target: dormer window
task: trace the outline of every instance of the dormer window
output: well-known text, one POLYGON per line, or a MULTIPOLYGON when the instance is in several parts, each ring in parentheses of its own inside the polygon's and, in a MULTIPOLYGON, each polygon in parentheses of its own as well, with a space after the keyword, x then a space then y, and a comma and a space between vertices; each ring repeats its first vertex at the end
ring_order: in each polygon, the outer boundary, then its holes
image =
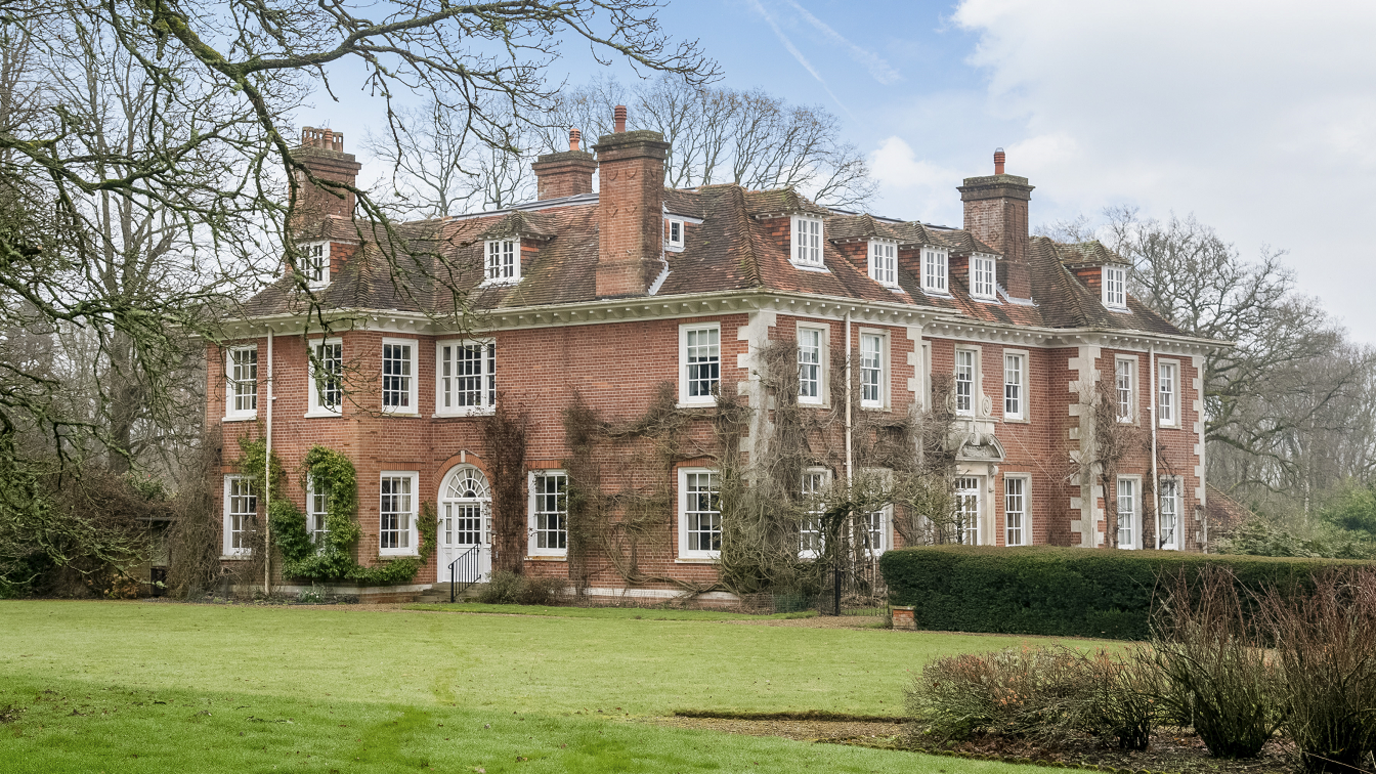
POLYGON ((800 216, 793 216, 791 220, 791 261, 797 265, 811 267, 823 267, 823 224, 820 218, 800 216))
POLYGON ((486 242, 486 282, 490 284, 508 284, 517 282, 520 278, 520 240, 492 240, 486 242))
POLYGON ((949 293, 948 282, 948 254, 945 249, 927 247, 922 250, 923 257, 922 264, 922 286, 924 291, 943 295, 949 293))
POLYGON ((299 265, 301 272, 306 279, 308 286, 312 288, 318 288, 329 284, 330 278, 330 251, 328 242, 313 242, 297 245, 300 252, 299 265))
POLYGON ((886 286, 897 287, 896 264, 896 244, 887 241, 869 241, 869 275, 871 279, 886 286))
POLYGON ((1105 265, 1102 269, 1102 302, 1108 308, 1123 311, 1127 311, 1126 296, 1126 268, 1105 265))
POLYGON ((666 231, 667 239, 666 243, 669 248, 674 249, 680 249, 684 247, 684 221, 680 219, 669 219, 667 222, 667 227, 666 231))
POLYGON ((970 290, 972 298, 987 300, 996 300, 996 270, 995 257, 975 254, 971 256, 969 263, 970 269, 970 290))

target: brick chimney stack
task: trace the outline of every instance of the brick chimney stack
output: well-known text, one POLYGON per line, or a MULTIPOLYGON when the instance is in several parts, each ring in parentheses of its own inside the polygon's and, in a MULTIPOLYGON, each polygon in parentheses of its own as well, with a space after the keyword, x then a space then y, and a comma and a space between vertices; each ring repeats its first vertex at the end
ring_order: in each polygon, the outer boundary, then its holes
MULTIPOLYGON (((295 157, 318 179, 356 185, 357 175, 361 168, 354 155, 344 153, 344 134, 327 128, 302 127, 301 145, 293 150, 295 157)), ((308 182, 303 174, 297 172, 299 184, 295 227, 308 227, 327 217, 335 217, 353 220, 357 196, 351 192, 340 192, 308 182)))
POLYGON ((660 133, 646 130, 625 131, 626 111, 625 106, 616 106, 615 133, 601 136, 594 149, 599 166, 600 188, 598 213, 600 244, 596 276, 596 295, 600 298, 645 294, 662 267, 664 168, 669 146, 660 133))
POLYGON ((537 178, 537 199, 542 200, 592 193, 592 176, 598 166, 593 154, 580 150, 581 132, 575 128, 570 131, 570 151, 541 155, 531 167, 537 178))
POLYGON ((1003 254, 998 278, 1011 297, 1026 299, 1032 296, 1028 253, 1029 243, 1028 209, 1032 187, 1026 178, 1004 173, 1006 154, 1001 147, 994 153, 994 175, 968 178, 959 189, 964 206, 964 229, 1003 254))

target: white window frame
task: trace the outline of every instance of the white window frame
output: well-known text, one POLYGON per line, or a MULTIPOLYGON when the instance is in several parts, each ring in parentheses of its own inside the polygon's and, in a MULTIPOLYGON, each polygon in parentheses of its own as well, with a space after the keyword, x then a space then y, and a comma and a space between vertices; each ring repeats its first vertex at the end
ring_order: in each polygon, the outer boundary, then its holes
POLYGON ((992 256, 981 254, 971 254, 969 261, 969 285, 972 298, 984 300, 997 300, 997 292, 996 259, 992 256))
POLYGON ((379 378, 379 394, 382 413, 400 415, 415 415, 419 414, 418 397, 418 339, 382 338, 382 343, 379 378), (385 373, 387 360, 386 351, 387 346, 408 346, 410 354, 409 359, 409 373, 403 376, 406 380, 406 406, 390 406, 386 405, 387 393, 386 386, 389 375, 385 373))
POLYGON ((720 556, 720 549, 711 549, 689 548, 689 516, 690 494, 688 486, 690 476, 709 475, 708 498, 715 494, 717 510, 693 511, 703 513, 716 513, 716 530, 706 530, 707 535, 716 532, 718 545, 721 538, 721 514, 720 510, 721 474, 717 469, 694 467, 679 467, 678 472, 678 526, 679 530, 678 553, 679 560, 692 561, 714 560, 720 556))
POLYGON ((790 260, 796 266, 812 268, 824 268, 824 224, 821 218, 798 215, 793 215, 790 220, 790 260))
POLYGON ((799 323, 797 329, 799 384, 798 403, 804 405, 820 406, 828 403, 829 327, 799 323), (817 345, 815 363, 808 359, 808 354, 804 347, 804 340, 812 335, 816 335, 817 345), (808 382, 815 382, 816 395, 804 395, 804 388, 808 382), (816 379, 805 379, 806 370, 815 368, 816 379))
POLYGON ((417 471, 381 471, 379 478, 379 513, 378 517, 379 531, 378 545, 380 556, 416 556, 419 552, 418 514, 419 510, 419 475, 417 471), (382 481, 389 480, 409 480, 409 490, 406 494, 409 498, 409 510, 388 511, 403 515, 407 523, 396 530, 382 530, 382 520, 387 494, 382 491, 382 481), (400 536, 397 542, 404 545, 383 546, 384 532, 397 532, 400 536))
POLYGON ((223 557, 244 558, 251 556, 251 539, 255 531, 241 521, 239 530, 232 529, 233 517, 252 518, 254 528, 258 517, 257 493, 253 491, 253 479, 245 475, 230 474, 224 476, 222 512, 223 516, 222 543, 223 557), (253 510, 241 509, 237 511, 232 509, 235 498, 252 498, 253 510), (234 483, 241 483, 248 488, 247 494, 233 494, 234 483), (233 545, 235 534, 242 534, 237 547, 233 545))
POLYGON ((504 285, 518 283, 521 278, 521 240, 517 238, 504 238, 484 241, 483 254, 484 285, 504 285))
POLYGON ((894 288, 898 287, 897 268, 897 256, 898 246, 896 242, 888 240, 870 240, 868 244, 868 269, 870 278, 884 286, 894 288))
POLYGON ((1031 524, 1031 482, 1029 474, 1010 474, 1004 474, 1004 538, 1006 546, 1025 546, 1032 545, 1031 524), (1010 513, 1018 513, 1019 521, 1017 541, 1014 541, 1014 529, 1009 520, 1010 513), (1019 498, 1020 511, 1010 509, 1011 497, 1019 498), (1011 492, 1010 484, 1017 484, 1020 490, 1016 495, 1011 492))
POLYGON ((1159 550, 1183 550, 1184 523, 1182 518, 1183 506, 1183 483, 1179 477, 1165 475, 1159 482, 1160 488, 1157 495, 1158 509, 1156 520, 1156 541, 1159 550), (1166 544, 1162 540, 1163 523, 1168 512, 1172 513, 1175 520, 1173 542, 1166 544))
POLYGON ((1181 367, 1178 360, 1157 360, 1158 372, 1158 384, 1157 405, 1159 425, 1163 427, 1179 427, 1181 422, 1180 401, 1180 381, 1181 367))
POLYGON ((1003 350, 1003 386, 1003 416, 1005 421, 1027 422, 1030 416, 1028 408, 1028 372, 1029 354, 1024 350, 1003 350), (1015 369, 1010 369, 1010 361, 1017 364, 1015 369), (1016 382, 1009 378, 1016 371, 1016 382))
POLYGON ((307 365, 308 377, 308 410, 304 417, 337 417, 341 415, 344 394, 342 338, 308 339, 307 365), (333 406, 326 405, 322 400, 322 383, 332 379, 327 376, 317 376, 317 363, 326 364, 333 358, 326 358, 320 350, 325 347, 339 347, 338 370, 334 379, 338 381, 339 403, 333 406))
POLYGON ((331 262, 330 241, 313 241, 297 244, 298 249, 301 255, 300 268, 309 288, 316 289, 327 286, 331 280, 331 262))
POLYGON ((236 346, 226 349, 226 389, 225 420, 230 421, 254 420, 257 415, 258 381, 258 348, 256 344, 245 346, 236 346), (253 389, 245 392, 240 396, 237 388, 239 384, 250 380, 237 378, 235 354, 253 352, 252 371, 254 375, 252 379, 253 389), (250 408, 239 408, 242 402, 236 399, 240 397, 246 398, 242 403, 252 403, 250 408))
POLYGON ((568 476, 567 471, 560 469, 530 470, 528 477, 528 556, 566 557, 568 550, 568 517, 567 496, 568 476), (557 492, 540 491, 538 484, 552 478, 562 479, 557 492), (558 518, 560 528, 541 527, 540 517, 553 514, 558 518), (551 510, 547 508, 550 497, 554 498, 555 509, 551 510), (542 537, 554 537, 554 540, 546 539, 547 546, 539 546, 542 537), (563 546, 550 546, 550 542, 562 542, 563 546))
POLYGON ((721 327, 719 322, 700 322, 698 323, 684 323, 679 326, 679 357, 678 361, 679 381, 679 406, 711 406, 716 404, 716 397, 719 391, 724 367, 721 327), (690 391, 694 384, 703 380, 690 378, 690 367, 694 365, 689 363, 689 343, 690 333, 706 332, 710 330, 717 332, 716 378, 711 380, 712 386, 706 394, 690 395, 690 391))
POLYGON ((1141 480, 1139 476, 1119 476, 1115 483, 1115 506, 1118 516, 1118 547, 1122 549, 1136 550, 1141 548, 1142 496, 1141 480), (1125 484, 1130 488, 1131 500, 1131 509, 1127 512, 1132 521, 1126 529, 1123 525, 1123 494, 1125 484), (1129 539, 1129 543, 1125 545, 1123 539, 1125 532, 1129 539))
POLYGON ((806 509, 807 517, 799 522, 799 558, 814 559, 822 555, 824 548, 825 537, 822 520, 827 508, 824 497, 831 485, 831 471, 823 467, 809 467, 802 470, 799 493, 799 505, 806 509))
POLYGON ((1114 412, 1118 422, 1124 424, 1132 424, 1136 422, 1139 398, 1138 385, 1138 359, 1134 356, 1121 356, 1115 356, 1114 365, 1114 412), (1127 386, 1124 386, 1124 370, 1125 366, 1127 386))
POLYGON ((489 415, 495 412, 496 391, 495 356, 495 339, 444 339, 436 342, 435 375, 436 398, 434 416, 464 416, 489 415), (460 362, 460 350, 472 350, 476 348, 482 349, 478 361, 479 371, 476 375, 457 373, 460 362), (460 398, 469 397, 473 390, 460 390, 458 386, 459 380, 477 378, 479 382, 478 402, 467 405, 460 405, 460 398), (452 361, 446 361, 444 348, 450 348, 452 361))
POLYGON ((860 404, 861 409, 885 409, 889 404, 889 376, 890 372, 889 339, 886 331, 863 329, 859 330, 859 381, 861 389, 860 404), (877 363, 870 362, 867 351, 867 339, 878 346, 872 352, 877 358, 877 363), (877 383, 871 380, 877 370, 877 383), (872 385, 875 389, 873 394, 870 389, 872 385))
POLYGON ((873 511, 865 512, 860 515, 865 521, 862 526, 868 539, 876 534, 873 520, 877 517, 879 521, 877 533, 879 546, 869 545, 864 548, 866 555, 872 558, 876 558, 882 555, 892 548, 893 504, 887 504, 882 507, 873 511))
POLYGON ((1104 306, 1109 309, 1117 311, 1127 311, 1126 294, 1126 285, 1127 269, 1123 267, 1106 265, 1101 268, 1101 299, 1104 306))
POLYGON ((954 351, 954 372, 955 378, 953 395, 955 414, 959 416, 976 416, 978 405, 980 376, 979 372, 980 360, 980 350, 966 347, 956 347, 954 351), (969 389, 966 406, 962 408, 960 389, 962 368, 961 357, 964 353, 970 355, 969 389))
POLYGON ((944 249, 925 245, 921 250, 922 258, 921 270, 922 288, 924 292, 942 295, 949 295, 949 252, 944 249))
POLYGON ((328 509, 328 492, 318 491, 316 477, 308 473, 306 477, 306 496, 305 507, 306 531, 313 545, 319 550, 323 545, 324 540, 328 533, 327 519, 328 509))
POLYGON ((681 251, 685 245, 685 220, 677 218, 668 218, 666 221, 666 233, 665 244, 668 249, 676 251, 681 251))

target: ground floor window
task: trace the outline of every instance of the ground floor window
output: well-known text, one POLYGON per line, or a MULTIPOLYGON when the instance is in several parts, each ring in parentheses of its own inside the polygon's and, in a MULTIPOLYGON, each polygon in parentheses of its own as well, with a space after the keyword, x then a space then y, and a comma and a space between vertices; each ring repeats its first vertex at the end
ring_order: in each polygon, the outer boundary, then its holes
POLYGON ((328 531, 327 525, 328 503, 328 486, 319 481, 313 479, 309 482, 307 494, 307 511, 306 515, 307 529, 314 544, 318 546, 322 546, 328 531))
POLYGON ((800 543, 800 556, 806 558, 815 558, 821 555, 824 549, 823 517, 827 509, 824 498, 829 481, 829 471, 823 468, 814 468, 803 471, 799 502, 804 510, 803 517, 799 525, 800 543))
POLYGON ((720 505, 720 474, 715 470, 695 468, 681 468, 679 472, 679 494, 680 556, 684 558, 715 558, 720 552, 722 531, 720 505))
POLYGON ((253 534, 256 530, 257 500, 252 480, 245 476, 226 476, 224 498, 224 554, 230 556, 248 556, 251 552, 253 534))
POLYGON ((862 514, 862 527, 861 536, 864 541, 863 547, 868 555, 876 557, 889 549, 889 528, 892 506, 886 506, 879 509, 862 514))
POLYGON ((1028 533, 1027 494, 1028 482, 1026 478, 1018 477, 1005 477, 1005 523, 1006 531, 1005 540, 1007 546, 1022 546, 1030 543, 1028 533))
POLYGON ((1118 548, 1133 549, 1138 547, 1137 541, 1139 514, 1139 501, 1137 489, 1137 481, 1133 479, 1121 478, 1117 481, 1118 548))
POLYGON ((530 497, 529 520, 530 537, 529 550, 531 555, 566 555, 568 546, 567 503, 567 474, 563 471, 553 470, 531 471, 530 478, 530 497))
POLYGON ((1158 548, 1177 551, 1182 548, 1180 517, 1180 489, 1178 479, 1166 478, 1161 481, 1160 490, 1158 537, 1158 548))
POLYGON ((380 525, 379 530, 380 550, 381 554, 416 554, 415 528, 417 507, 415 494, 417 473, 411 472, 389 472, 381 474, 380 499, 380 525))

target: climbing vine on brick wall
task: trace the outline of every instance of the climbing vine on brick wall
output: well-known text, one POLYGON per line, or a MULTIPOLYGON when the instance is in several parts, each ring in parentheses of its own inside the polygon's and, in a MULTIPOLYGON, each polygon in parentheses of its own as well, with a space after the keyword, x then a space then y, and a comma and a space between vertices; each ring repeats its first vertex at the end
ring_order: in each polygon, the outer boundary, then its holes
POLYGON ((367 568, 355 560, 355 549, 362 532, 356 520, 358 507, 356 471, 351 461, 341 453, 321 446, 312 447, 303 462, 301 485, 309 492, 308 481, 326 493, 325 535, 317 542, 307 529, 306 515, 284 496, 287 477, 279 458, 273 453, 268 464, 264 439, 240 439, 242 456, 238 464, 241 471, 255 480, 256 491, 262 492, 265 464, 271 468, 272 496, 268 516, 275 544, 283 558, 283 577, 326 582, 349 582, 365 585, 388 585, 410 582, 426 563, 436 544, 437 520, 433 507, 425 503, 417 520, 421 538, 418 557, 379 557, 376 565, 367 568))

